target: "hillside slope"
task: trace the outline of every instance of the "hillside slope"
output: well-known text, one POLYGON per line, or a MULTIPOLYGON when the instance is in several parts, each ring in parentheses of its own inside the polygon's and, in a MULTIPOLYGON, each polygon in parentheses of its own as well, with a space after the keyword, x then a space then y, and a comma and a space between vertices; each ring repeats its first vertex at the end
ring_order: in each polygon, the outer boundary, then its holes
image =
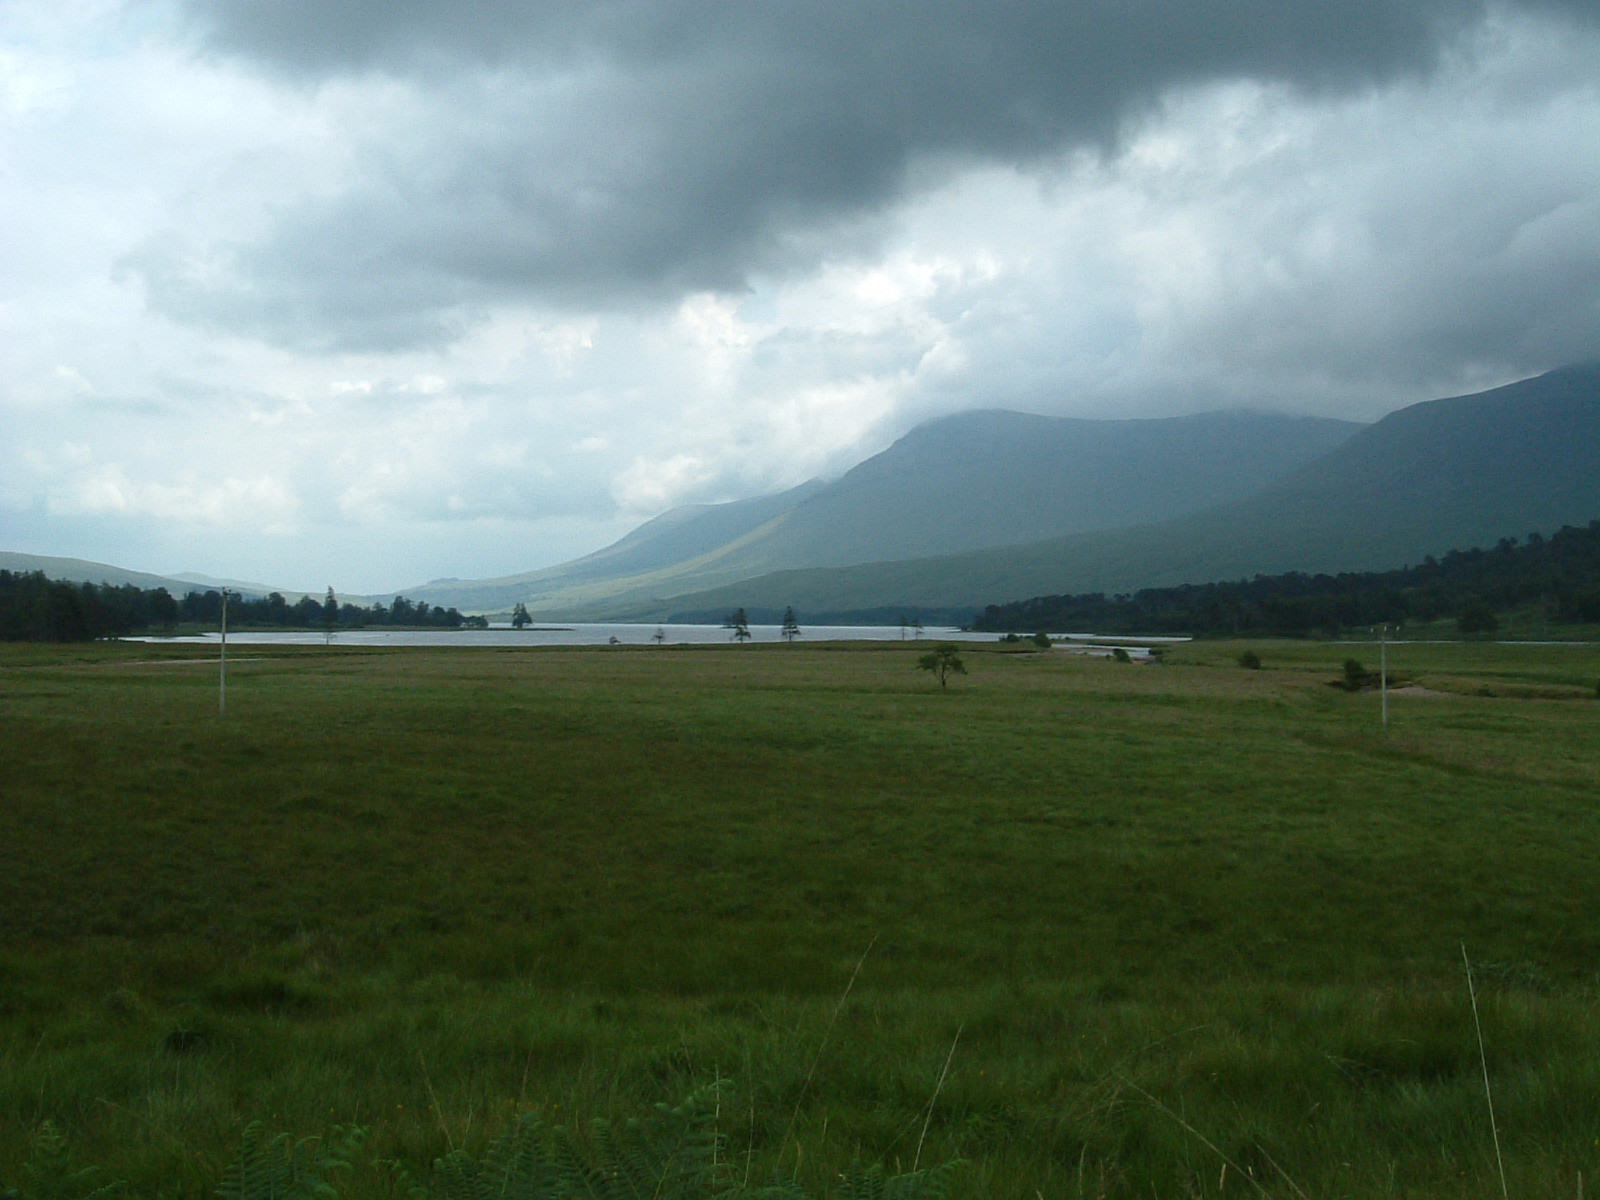
POLYGON ((1026 544, 1045 537, 1132 525, 1182 514, 1249 495, 1346 441, 1362 427, 1350 422, 1241 411, 1149 420, 1082 420, 991 410, 964 413, 925 424, 831 483, 814 482, 780 495, 722 505, 677 509, 641 527, 611 547, 568 564, 497 580, 439 581, 407 592, 421 600, 482 611, 522 601, 541 616, 563 619, 601 618, 617 610, 785 569, 922 558, 934 553, 1026 544))
POLYGON ((1254 497, 1193 515, 1124 530, 1052 538, 1021 547, 818 571, 791 571, 679 598, 648 615, 710 614, 736 604, 765 609, 792 604, 809 613, 841 613, 899 606, 972 609, 1049 593, 1110 592, 1290 571, 1369 570, 1399 566, 1458 547, 1491 544, 1502 537, 1586 523, 1600 512, 1600 363, 1562 369, 1480 394, 1426 402, 1397 411, 1254 497))
POLYGON ((620 590, 614 581, 645 578, 698 561, 743 537, 822 489, 823 482, 815 480, 781 493, 721 504, 680 506, 645 523, 608 547, 568 563, 508 576, 477 580, 441 579, 403 590, 408 597, 471 612, 491 611, 525 601, 537 611, 609 596, 620 590))
POLYGON ((963 413, 923 425, 760 530, 742 545, 737 565, 741 571, 763 566, 830 566, 910 558, 1031 542, 1042 538, 1146 523, 1242 498, 1343 443, 1362 427, 1348 422, 1241 411, 1147 420, 1084 420, 991 410, 963 413))

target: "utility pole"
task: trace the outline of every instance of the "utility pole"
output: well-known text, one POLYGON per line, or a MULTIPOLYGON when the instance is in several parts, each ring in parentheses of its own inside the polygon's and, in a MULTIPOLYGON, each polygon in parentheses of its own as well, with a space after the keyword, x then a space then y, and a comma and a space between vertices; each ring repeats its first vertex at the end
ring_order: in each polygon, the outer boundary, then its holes
POLYGON ((1386 625, 1381 625, 1379 629, 1380 637, 1380 685, 1381 707, 1381 723, 1383 730, 1387 733, 1388 725, 1387 675, 1387 635, 1390 628, 1386 625))
POLYGON ((219 663, 219 718, 226 718, 226 681, 227 619, 227 605, 231 591, 225 587, 221 593, 222 600, 221 617, 221 645, 219 663))

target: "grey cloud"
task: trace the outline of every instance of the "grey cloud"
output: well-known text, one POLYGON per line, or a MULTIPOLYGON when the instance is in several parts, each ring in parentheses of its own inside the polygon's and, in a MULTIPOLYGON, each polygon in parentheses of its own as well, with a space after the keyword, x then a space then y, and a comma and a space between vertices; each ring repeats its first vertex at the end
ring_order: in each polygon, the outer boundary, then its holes
MULTIPOLYGON (((937 112, 1030 106, 1047 122, 1062 108, 1183 78, 1242 73, 1334 81, 1420 66, 1433 58, 1442 40, 1481 19, 1490 7, 1481 0, 1348 0, 1335 6, 1310 0, 1125 0, 1115 4, 1081 0, 1044 4, 1031 0, 878 0, 870 5, 814 0, 777 5, 701 0, 579 0, 561 5, 498 0, 464 6, 433 0, 350 0, 331 6, 316 0, 191 0, 187 6, 210 45, 223 52, 252 56, 290 72, 323 75, 373 70, 424 75, 468 63, 499 66, 588 59, 642 68, 673 61, 749 62, 784 73, 800 69, 853 77, 853 92, 905 100, 910 87, 937 112), (958 82, 995 99, 974 105, 944 87, 958 82)), ((1594 18, 1593 0, 1520 0, 1514 7, 1594 18)))
MULTIPOLYGON (((664 0, 595 0, 587 4, 351 2, 192 0, 187 10, 209 49, 306 81, 379 74, 402 80, 426 101, 429 124, 402 128, 364 147, 363 173, 342 195, 288 206, 260 240, 216 247, 153 243, 131 258, 158 309, 193 323, 213 323, 300 345, 384 348, 449 340, 478 304, 515 297, 602 308, 669 299, 691 289, 737 287, 754 272, 811 262, 842 233, 870 240, 873 217, 918 183, 970 160, 1027 161, 1075 144, 1109 145, 1122 125, 1172 86, 1238 76, 1277 80, 1311 91, 1343 90, 1426 70, 1488 11, 1479 0, 1356 0, 1339 4, 1268 1, 1125 0, 1114 4, 922 2, 730 4, 664 0), (193 270, 197 257, 221 255, 227 270, 193 270)), ((1593 3, 1527 0, 1516 7, 1594 20, 1593 3)))

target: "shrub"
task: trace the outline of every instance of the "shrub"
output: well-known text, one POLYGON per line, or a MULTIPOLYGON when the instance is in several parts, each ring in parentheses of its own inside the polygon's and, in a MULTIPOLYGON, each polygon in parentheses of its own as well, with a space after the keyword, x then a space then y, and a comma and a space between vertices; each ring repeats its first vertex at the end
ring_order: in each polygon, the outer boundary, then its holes
POLYGON ((1255 651, 1246 650, 1238 656, 1238 664, 1242 669, 1257 670, 1261 669, 1262 661, 1259 655, 1255 651))

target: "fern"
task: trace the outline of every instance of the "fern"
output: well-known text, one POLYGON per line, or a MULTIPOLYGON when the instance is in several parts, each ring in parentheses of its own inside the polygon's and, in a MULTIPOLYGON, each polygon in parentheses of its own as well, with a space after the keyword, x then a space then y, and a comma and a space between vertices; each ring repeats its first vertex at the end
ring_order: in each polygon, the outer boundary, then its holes
POLYGON ((23 1179, 21 1188, 0 1187, 0 1200, 100 1200, 117 1192, 122 1186, 119 1182, 97 1183, 98 1170, 92 1166, 73 1171, 68 1139, 53 1122, 46 1120, 31 1138, 30 1156, 22 1168, 23 1179))
POLYGON ((593 1153, 586 1153, 563 1126, 547 1126, 532 1113, 519 1118, 508 1132, 492 1142, 481 1159, 461 1150, 436 1160, 426 1184, 419 1183, 402 1165, 392 1166, 415 1200, 702 1200, 735 1194, 719 1185, 720 1136, 715 1129, 715 1086, 693 1094, 681 1106, 658 1105, 652 1116, 615 1125, 606 1121, 593 1122, 593 1153))
POLYGON ((888 1175, 880 1163, 864 1169, 853 1168, 842 1175, 839 1190, 834 1193, 836 1200, 945 1200, 951 1180, 958 1163, 951 1162, 931 1168, 898 1175, 888 1175))
MULTIPOLYGON (((660 1104, 649 1117, 617 1123, 594 1121, 588 1151, 561 1126, 547 1126, 531 1113, 522 1117, 478 1158, 461 1150, 436 1160, 426 1183, 419 1182, 401 1164, 391 1164, 413 1200, 814 1200, 794 1179, 782 1179, 753 1188, 732 1181, 716 1126, 717 1084, 697 1090, 677 1107, 660 1104)), ((956 1164, 900 1175, 888 1175, 880 1165, 844 1172, 833 1195, 839 1200, 944 1200, 956 1164)))
POLYGON ((599 1160, 588 1173, 588 1190, 576 1194, 595 1200, 636 1200, 643 1197, 677 1200, 715 1195, 722 1140, 715 1127, 717 1084, 693 1093, 683 1104, 673 1108, 661 1103, 648 1119, 628 1121, 619 1127, 603 1121, 594 1122, 595 1140, 599 1150, 599 1160))
POLYGON ((242 1133, 238 1152, 225 1169, 217 1194, 223 1200, 336 1200, 340 1193, 331 1178, 337 1173, 348 1169, 366 1134, 362 1127, 335 1128, 326 1139, 309 1137, 295 1142, 286 1134, 267 1135, 261 1123, 250 1123, 242 1133))
POLYGON ((482 1160, 460 1150, 436 1160, 426 1184, 417 1180, 403 1164, 394 1160, 387 1165, 413 1200, 531 1200, 561 1194, 558 1189, 562 1168, 549 1151, 550 1133, 535 1116, 525 1115, 516 1121, 510 1131, 491 1142, 482 1160))

